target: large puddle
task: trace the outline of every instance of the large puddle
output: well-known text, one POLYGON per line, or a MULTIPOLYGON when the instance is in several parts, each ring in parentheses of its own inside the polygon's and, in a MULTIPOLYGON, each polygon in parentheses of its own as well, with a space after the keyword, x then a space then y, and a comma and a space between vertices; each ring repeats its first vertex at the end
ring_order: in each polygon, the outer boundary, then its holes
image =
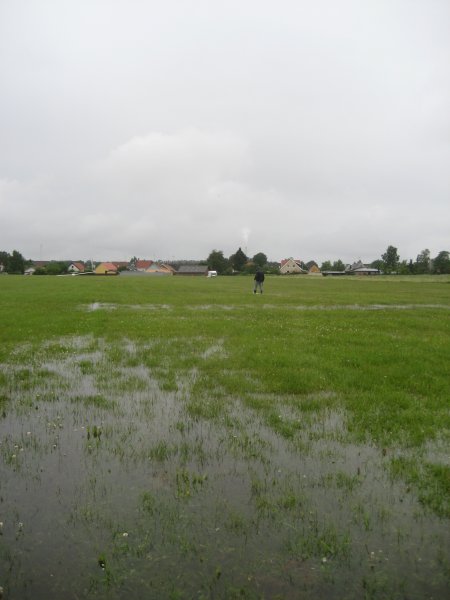
MULTIPOLYGON (((8 364, 0 365, 0 581, 4 599, 133 598, 447 598, 449 590, 450 527, 448 521, 426 512, 406 484, 391 481, 387 467, 390 456, 376 448, 341 443, 346 414, 324 410, 314 418, 294 411, 280 399, 278 419, 305 421, 295 437, 288 441, 239 398, 224 397, 219 390, 198 391, 199 368, 174 375, 153 355, 155 348, 125 340, 115 347, 89 337, 50 342, 39 349, 20 347, 8 364)), ((226 357, 220 340, 214 344, 198 339, 194 345, 202 361, 226 357)))
MULTIPOLYGON (((339 310, 352 311, 357 311, 406 310, 431 309, 450 310, 450 305, 438 304, 367 304, 362 305, 356 304, 344 304, 340 305, 282 305, 283 309, 303 311, 335 311, 339 310)), ((175 307, 167 304, 121 304, 94 302, 88 305, 84 305, 80 308, 89 312, 102 310, 109 311, 120 309, 151 311, 171 310, 175 307)), ((254 308, 254 305, 246 304, 227 305, 221 304, 205 304, 201 305, 186 306, 186 310, 199 311, 197 310, 206 311, 212 310, 225 311, 230 311, 254 308)), ((280 305, 265 303, 261 305, 263 309, 279 309, 280 305)))

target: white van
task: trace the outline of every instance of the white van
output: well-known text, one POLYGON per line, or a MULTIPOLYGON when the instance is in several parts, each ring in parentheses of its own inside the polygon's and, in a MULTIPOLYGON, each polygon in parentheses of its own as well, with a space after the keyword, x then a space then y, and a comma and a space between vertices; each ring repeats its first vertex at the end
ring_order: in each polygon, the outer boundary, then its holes
POLYGON ((208 275, 206 276, 211 277, 216 277, 218 275, 217 271, 213 270, 209 271, 208 270, 208 275))

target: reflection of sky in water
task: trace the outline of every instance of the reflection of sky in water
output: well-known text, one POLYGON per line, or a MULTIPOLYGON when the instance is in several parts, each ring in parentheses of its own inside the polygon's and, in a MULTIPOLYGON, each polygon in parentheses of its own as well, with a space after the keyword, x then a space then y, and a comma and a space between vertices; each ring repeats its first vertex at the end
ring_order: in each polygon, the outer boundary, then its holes
MULTIPOLYGON (((6 597, 42 599, 78 597, 168 597, 179 588, 189 599, 205 586, 212 586, 212 597, 227 598, 231 587, 245 588, 250 596, 297 598, 300 589, 304 598, 340 598, 351 589, 357 598, 364 580, 374 586, 379 579, 392 596, 402 589, 408 598, 444 597, 446 589, 437 555, 450 555, 448 523, 424 512, 404 484, 390 481, 384 468, 388 460, 377 448, 340 443, 346 420, 344 413, 327 410, 313 417, 273 396, 264 398, 278 404, 277 419, 301 423, 296 442, 288 442, 262 423, 259 416, 235 399, 223 399, 223 411, 216 420, 193 419, 188 410, 197 373, 186 373, 176 391, 161 391, 166 375, 163 369, 152 371, 140 363, 133 368, 109 362, 106 343, 80 338, 62 341, 66 353, 58 359, 49 343, 27 365, 23 349, 23 365, 0 366, 5 383, 1 392, 9 395, 11 402, 3 403, 0 424, 0 520, 3 524, 0 540, 0 574, 6 597), (99 568, 99 556, 106 556, 106 569, 99 568)), ((205 362, 223 352, 221 344, 199 345, 198 352, 205 362)), ((123 360, 141 355, 143 348, 126 339, 121 347, 123 360)), ((322 392, 316 396, 326 400, 332 392, 322 392)), ((207 393, 200 402, 214 402, 207 393)))

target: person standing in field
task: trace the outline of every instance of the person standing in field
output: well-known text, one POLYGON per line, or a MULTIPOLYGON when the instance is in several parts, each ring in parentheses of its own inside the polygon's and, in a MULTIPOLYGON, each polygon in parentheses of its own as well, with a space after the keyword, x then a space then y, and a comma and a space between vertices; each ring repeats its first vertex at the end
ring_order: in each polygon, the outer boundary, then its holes
POLYGON ((262 295, 263 291, 263 284, 265 277, 263 271, 259 270, 258 270, 255 275, 254 280, 255 281, 254 288, 254 294, 256 294, 258 289, 262 295))

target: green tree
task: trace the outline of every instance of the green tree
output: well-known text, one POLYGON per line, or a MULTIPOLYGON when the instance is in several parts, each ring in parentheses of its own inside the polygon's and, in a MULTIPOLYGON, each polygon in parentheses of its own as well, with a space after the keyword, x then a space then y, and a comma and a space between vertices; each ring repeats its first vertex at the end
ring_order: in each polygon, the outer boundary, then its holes
POLYGON ((410 269, 409 264, 407 260, 404 260, 399 263, 397 271, 399 274, 406 275, 410 274, 410 269))
POLYGON ((397 251, 397 248, 391 245, 390 245, 382 256, 384 271, 388 273, 396 272, 400 258, 397 251))
POLYGON ((9 273, 19 274, 23 274, 25 269, 25 260, 21 253, 16 250, 13 250, 12 254, 9 258, 6 270, 9 273))
MULTIPOLYGON (((129 263, 131 271, 136 269, 136 263, 138 262, 139 258, 135 256, 134 256, 130 259, 129 263)), ((96 269, 94 265, 92 270, 96 269)))
POLYGON ((266 266, 267 262, 267 257, 265 253, 261 252, 259 252, 253 256, 252 262, 258 267, 262 269, 266 266))
POLYGON ((321 271, 329 271, 333 270, 331 261, 327 260, 328 261, 324 261, 321 266, 321 271))
POLYGON ((239 247, 236 253, 230 256, 229 260, 232 266, 235 271, 242 271, 245 265, 248 261, 248 259, 244 252, 242 251, 241 247, 239 247))
POLYGON ((370 264, 370 267, 378 269, 380 271, 382 271, 384 267, 384 264, 382 260, 381 259, 377 259, 370 264))
POLYGON ((415 272, 418 274, 424 274, 429 273, 431 269, 431 264, 430 251, 429 249, 425 249, 417 256, 415 266, 415 272))
POLYGON ((226 271, 229 266, 229 262, 224 256, 223 251, 212 250, 207 259, 208 270, 216 270, 218 274, 222 274, 226 271))
POLYGON ((46 267, 46 274, 49 275, 58 275, 67 272, 67 267, 66 263, 62 262, 52 261, 46 267))
POLYGON ((433 269, 435 273, 442 274, 450 274, 450 255, 448 251, 441 251, 433 260, 433 269))
POLYGON ((2 265, 3 269, 3 270, 7 272, 7 268, 9 263, 9 259, 10 257, 9 253, 8 253, 4 251, 0 251, 0 265, 2 265))
POLYGON ((332 268, 331 270, 338 271, 343 271, 345 270, 345 266, 343 262, 339 259, 333 263, 332 268))

